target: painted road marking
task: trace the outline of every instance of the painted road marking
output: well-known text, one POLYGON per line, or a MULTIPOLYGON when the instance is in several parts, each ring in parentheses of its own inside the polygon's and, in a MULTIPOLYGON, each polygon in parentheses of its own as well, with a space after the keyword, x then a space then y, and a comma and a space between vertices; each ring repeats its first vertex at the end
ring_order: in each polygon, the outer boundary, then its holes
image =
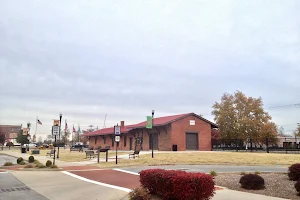
POLYGON ((136 175, 140 176, 139 175, 139 173, 129 171, 116 168, 113 169, 113 170, 126 173, 136 175))
POLYGON ((80 180, 84 181, 98 185, 104 186, 107 187, 114 189, 116 189, 127 192, 128 193, 132 191, 131 189, 126 188, 117 186, 104 183, 95 181, 82 177, 66 171, 63 171, 61 172, 67 175, 71 176, 80 180))
MULTIPOLYGON (((105 170, 105 169, 82 169, 82 170, 66 170, 70 172, 76 172, 76 171, 99 171, 99 170, 105 170)), ((106 170, 107 170, 107 169, 106 170)))

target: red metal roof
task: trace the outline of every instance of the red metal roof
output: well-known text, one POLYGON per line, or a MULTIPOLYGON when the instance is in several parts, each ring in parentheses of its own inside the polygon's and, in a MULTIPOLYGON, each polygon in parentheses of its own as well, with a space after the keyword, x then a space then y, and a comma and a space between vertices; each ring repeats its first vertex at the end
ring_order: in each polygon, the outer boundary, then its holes
MULTIPOLYGON (((154 118, 153 121, 153 126, 160 126, 168 124, 172 122, 190 115, 194 115, 211 124, 214 126, 216 126, 215 124, 193 113, 185 113, 187 114, 182 114, 169 116, 154 118)), ((85 133, 84 136, 104 135, 113 134, 114 132, 114 127, 109 127, 111 128, 106 128, 98 130, 93 132, 85 133)), ((121 128, 121 133, 126 133, 131 130, 137 128, 141 128, 146 127, 146 121, 144 121, 138 124, 128 125, 121 128)))

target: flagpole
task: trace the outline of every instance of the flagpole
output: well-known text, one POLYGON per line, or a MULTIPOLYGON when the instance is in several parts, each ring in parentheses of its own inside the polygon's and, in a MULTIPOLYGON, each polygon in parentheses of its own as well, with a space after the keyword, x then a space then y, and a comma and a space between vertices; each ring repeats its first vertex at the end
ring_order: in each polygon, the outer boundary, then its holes
POLYGON ((74 140, 73 136, 74 130, 74 124, 73 124, 72 137, 72 147, 74 144, 74 140))
MULTIPOLYGON (((38 138, 36 136, 37 132, 37 125, 38 115, 36 118, 36 123, 35 136, 35 140, 38 138)), ((35 142, 37 141, 33 141, 35 142)))
POLYGON ((77 132, 78 138, 78 144, 80 141, 79 136, 79 132, 80 128, 79 130, 79 125, 78 123, 78 128, 77 132))

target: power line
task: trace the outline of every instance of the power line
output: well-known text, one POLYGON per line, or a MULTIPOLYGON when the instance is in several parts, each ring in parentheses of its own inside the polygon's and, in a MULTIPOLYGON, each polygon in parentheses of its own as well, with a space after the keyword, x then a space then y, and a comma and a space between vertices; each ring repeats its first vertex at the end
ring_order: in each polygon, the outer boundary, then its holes
POLYGON ((300 108, 300 103, 295 104, 283 105, 277 106, 269 107, 269 109, 280 108, 286 108, 295 107, 300 108))

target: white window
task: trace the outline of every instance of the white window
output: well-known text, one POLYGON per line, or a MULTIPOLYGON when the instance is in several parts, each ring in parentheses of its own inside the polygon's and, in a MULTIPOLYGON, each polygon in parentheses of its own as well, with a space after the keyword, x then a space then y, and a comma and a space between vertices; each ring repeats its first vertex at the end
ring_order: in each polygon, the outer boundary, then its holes
POLYGON ((195 120, 190 120, 190 125, 195 125, 195 120))

